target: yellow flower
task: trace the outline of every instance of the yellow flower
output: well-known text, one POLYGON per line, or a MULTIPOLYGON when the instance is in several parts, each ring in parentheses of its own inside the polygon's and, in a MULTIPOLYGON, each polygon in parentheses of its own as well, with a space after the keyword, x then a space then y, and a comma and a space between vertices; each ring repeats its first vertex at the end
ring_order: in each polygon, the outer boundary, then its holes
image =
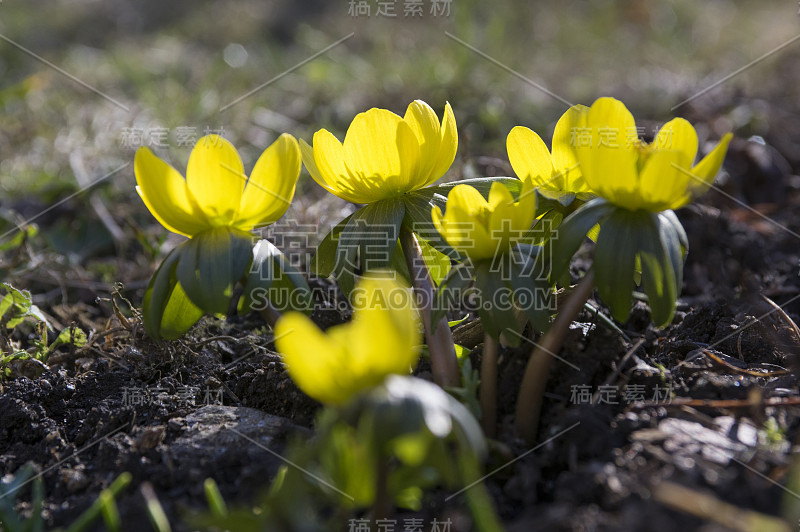
POLYGON ((146 147, 140 147, 135 156, 135 173, 137 181, 137 191, 152 214, 166 229, 190 238, 208 229, 220 227, 230 227, 245 231, 277 221, 286 211, 293 196, 300 169, 300 152, 296 139, 291 135, 283 134, 258 158, 249 180, 245 174, 242 161, 232 143, 217 135, 208 135, 198 140, 190 155, 185 179, 172 166, 160 159, 146 147))
POLYGON ((680 208, 708 190, 720 168, 732 136, 729 132, 706 157, 692 167, 698 150, 698 139, 694 127, 683 118, 676 118, 666 123, 659 131, 651 145, 639 140, 633 116, 620 101, 608 97, 598 99, 585 114, 583 122, 576 130, 573 141, 584 178, 595 193, 616 205, 631 210, 643 210, 654 212, 680 208))
POLYGON ((507 150, 510 162, 515 172, 520 179, 530 178, 535 186, 543 192, 550 191, 572 193, 591 193, 590 188, 583 177, 571 142, 576 126, 580 125, 588 107, 581 105, 576 105, 567 110, 558 121, 554 131, 552 145, 552 154, 538 134, 525 127, 517 126, 512 129, 507 138, 507 150))
POLYGON ((504 252, 528 233, 535 217, 535 207, 536 201, 531 180, 527 177, 523 183, 519 200, 515 203, 513 197, 507 188, 501 182, 494 182, 490 190, 488 201, 473 187, 468 185, 457 185, 449 192, 444 215, 439 207, 433 207, 431 215, 435 228, 454 249, 469 256, 473 261, 488 259, 504 252))
POLYGON ((457 137, 456 124, 452 109, 448 102, 440 125, 436 113, 424 101, 416 100, 408 106, 404 117, 383 109, 373 108, 356 116, 349 127, 343 144, 324 128, 316 132, 313 139, 313 148, 301 140, 303 162, 314 180, 331 193, 352 203, 365 204, 400 195, 427 186, 443 176, 452 164, 457 150, 457 137))
POLYGON ((279 352, 283 354, 289 375, 306 394, 324 403, 342 404, 357 393, 378 385, 390 374, 408 374, 418 359, 421 339, 411 290, 386 277, 366 277, 355 287, 352 297, 354 312, 352 322, 332 327, 323 333, 306 315, 295 312, 286 313, 277 323, 275 329, 275 342, 279 352))

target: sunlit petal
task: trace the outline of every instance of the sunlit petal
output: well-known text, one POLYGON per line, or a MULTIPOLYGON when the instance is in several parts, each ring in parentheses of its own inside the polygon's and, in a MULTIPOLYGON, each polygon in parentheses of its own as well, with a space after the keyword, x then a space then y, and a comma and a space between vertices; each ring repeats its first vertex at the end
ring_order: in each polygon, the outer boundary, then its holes
POLYGON ((370 181, 376 178, 388 178, 401 175, 401 162, 397 149, 398 124, 402 122, 402 118, 388 110, 373 108, 356 116, 348 129, 343 146, 345 159, 349 170, 359 179, 370 181))
POLYGON ((245 231, 255 226, 275 222, 286 212, 292 200, 301 165, 301 153, 296 139, 288 134, 282 134, 271 146, 266 149, 256 163, 245 188, 236 224, 245 231))
POLYGON ((342 382, 340 372, 347 370, 347 356, 343 347, 318 328, 310 319, 301 313, 291 312, 284 315, 275 325, 275 343, 277 348, 283 355, 288 373, 301 390, 311 397, 323 402, 336 404, 346 401, 350 395, 346 382, 342 382))
POLYGON ((409 105, 403 119, 411 128, 415 134, 419 144, 420 160, 420 177, 422 181, 426 181, 437 162, 437 157, 441 143, 440 126, 439 120, 436 114, 430 106, 421 100, 416 100, 409 105))
POLYGON ((165 228, 173 232, 189 237, 203 230, 209 224, 203 213, 199 211, 194 200, 188 190, 184 179, 177 170, 154 155, 148 147, 140 147, 136 153, 134 163, 134 170, 137 182, 137 191, 152 214, 165 228))
POLYGON ((558 181, 564 184, 559 189, 566 192, 589 192, 589 187, 582 175, 575 150, 576 142, 581 130, 585 125, 586 116, 589 108, 583 105, 575 105, 566 111, 558 121, 555 127, 552 143, 552 162, 558 181))
POLYGON ((446 173, 452 165, 457 152, 458 142, 457 126, 453 110, 449 102, 446 104, 444 113, 440 127, 440 142, 438 151, 435 160, 435 164, 425 180, 424 185, 431 184, 446 174, 446 173))
POLYGON ((521 179, 530 178, 536 186, 544 186, 549 188, 554 171, 551 155, 545 143, 538 134, 523 126, 517 126, 512 129, 507 138, 507 151, 510 162, 517 176, 521 179))
POLYGON ((731 133, 727 133, 722 138, 715 148, 695 166, 691 170, 692 174, 700 179, 699 181, 694 179, 690 182, 692 196, 697 197, 706 192, 713 182, 723 163, 729 144, 733 137, 731 133))
POLYGON ((634 210, 638 209, 640 205, 637 162, 639 156, 635 143, 629 142, 629 138, 636 130, 634 117, 621 102, 612 98, 600 98, 591 107, 586 115, 586 126, 591 137, 585 143, 578 138, 576 152, 582 174, 590 188, 600 195, 619 205, 634 210))
POLYGON ((229 141, 217 135, 207 135, 198 140, 190 155, 187 168, 187 185, 211 224, 215 226, 229 225, 236 217, 247 178, 244 172, 243 164, 237 151, 229 141))

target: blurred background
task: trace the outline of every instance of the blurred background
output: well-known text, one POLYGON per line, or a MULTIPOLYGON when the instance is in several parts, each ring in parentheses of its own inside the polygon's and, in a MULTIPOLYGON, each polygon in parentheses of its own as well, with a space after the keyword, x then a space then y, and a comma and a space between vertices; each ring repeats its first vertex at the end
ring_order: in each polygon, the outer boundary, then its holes
MULTIPOLYGON (((512 174, 505 153, 505 136, 515 124, 533 128, 547 141, 567 102, 588 104, 604 94, 622 99, 648 131, 674 116, 685 116, 697 125, 702 143, 734 130, 740 144, 731 150, 748 160, 751 136, 784 175, 797 175, 800 158, 800 41, 789 42, 800 33, 795 1, 653 0, 526 2, 483 2, 476 0, 320 1, 106 0, 3 0, 0 7, 0 224, 3 279, 32 290, 41 305, 90 302, 117 280, 139 296, 154 266, 178 237, 170 236, 152 218, 134 191, 133 156, 137 146, 149 146, 183 172, 193 141, 208 132, 220 132, 240 149, 248 173, 261 151, 284 131, 310 141, 315 130, 325 127, 341 138, 354 115, 376 105, 402 114, 410 101, 423 98, 441 115, 446 100, 453 104, 460 134, 459 155, 447 178, 512 174), (783 44, 781 49, 686 104, 676 106, 783 44), (16 224, 35 217, 35 229, 15 231, 16 224)), ((352 208, 323 191, 303 171, 297 196, 286 219, 321 223, 320 238, 352 208)), ((773 201, 792 180, 748 186, 735 182, 735 171, 724 184, 732 195, 752 205, 773 201)))

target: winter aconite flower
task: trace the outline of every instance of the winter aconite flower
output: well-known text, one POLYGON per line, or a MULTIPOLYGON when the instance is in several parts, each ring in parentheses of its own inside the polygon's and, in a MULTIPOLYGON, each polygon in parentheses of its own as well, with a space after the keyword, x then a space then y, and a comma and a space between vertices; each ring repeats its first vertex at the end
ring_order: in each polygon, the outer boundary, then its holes
POLYGON ((467 185, 457 185, 449 192, 444 215, 439 207, 433 207, 431 215, 435 227, 452 248, 467 255, 474 262, 489 259, 506 251, 515 243, 527 235, 535 217, 535 197, 530 179, 526 179, 523 183, 520 199, 516 202, 507 188, 500 181, 492 184, 487 201, 474 187, 467 185))
POLYGON ((526 127, 517 126, 512 129, 507 138, 507 150, 510 162, 515 172, 520 179, 530 178, 536 188, 545 193, 549 191, 564 193, 590 193, 591 191, 582 174, 576 156, 572 141, 576 127, 580 125, 589 107, 577 104, 566 111, 558 121, 554 130, 551 153, 539 135, 526 127))
POLYGON ((638 210, 656 212, 680 208, 708 190, 720 168, 732 136, 729 132, 706 157, 694 166, 698 148, 698 138, 694 127, 683 118, 676 118, 666 123, 658 132, 651 144, 639 140, 634 119, 624 104, 615 99, 606 97, 597 100, 585 113, 581 124, 576 126, 572 140, 583 177, 594 192, 617 206, 633 211, 638 210))
POLYGON ((427 186, 442 177, 453 163, 457 149, 456 123, 450 104, 446 105, 441 124, 434 110, 420 99, 408 105, 404 118, 385 109, 373 108, 356 116, 349 127, 342 144, 329 131, 322 129, 316 132, 313 139, 313 147, 301 140, 303 162, 314 180, 331 193, 352 203, 365 204, 397 196, 427 186))
POLYGON ((352 322, 332 327, 323 333, 307 316, 296 312, 284 314, 275 327, 275 341, 279 352, 283 353, 289 375, 306 394, 324 403, 341 404, 357 393, 380 384, 389 374, 408 374, 418 359, 421 340, 411 291, 390 278, 369 276, 364 278, 354 289, 352 297, 354 312, 352 322))
POLYGON ((275 222, 285 213, 293 196, 300 169, 301 159, 299 147, 295 138, 288 134, 282 134, 259 158, 249 178, 245 174, 241 158, 231 143, 218 135, 208 135, 198 140, 189 157, 185 179, 170 165, 159 158, 147 147, 140 147, 135 156, 135 171, 138 192, 154 217, 168 230, 191 238, 209 229, 223 227, 249 231, 254 227, 275 222))

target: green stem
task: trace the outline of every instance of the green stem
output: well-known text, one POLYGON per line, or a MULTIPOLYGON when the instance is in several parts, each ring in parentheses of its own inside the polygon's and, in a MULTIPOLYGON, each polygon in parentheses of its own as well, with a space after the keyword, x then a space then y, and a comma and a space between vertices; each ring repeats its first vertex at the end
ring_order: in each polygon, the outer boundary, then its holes
POLYGON ((376 480, 375 491, 375 499, 373 509, 373 514, 372 518, 376 521, 386 519, 390 516, 391 508, 391 504, 388 487, 389 465, 389 458, 379 453, 377 460, 376 480))
POLYGON ((266 305, 265 308, 259 309, 259 313, 268 325, 274 330, 275 325, 282 315, 269 301, 265 301, 266 305))
POLYGON ((400 241, 421 313, 426 340, 429 350, 434 381, 442 387, 456 387, 460 385, 460 378, 457 358, 451 332, 447 322, 446 316, 442 318, 435 324, 431 323, 431 309, 434 298, 434 287, 429 271, 425 265, 420 246, 416 236, 410 229, 403 225, 400 232, 400 241))
POLYGON ((543 399, 550 367, 554 356, 561 348, 571 323, 577 316, 592 293, 594 286, 594 274, 591 269, 584 277, 564 304, 558 310, 558 315, 548 331, 542 338, 530 358, 528 362, 518 396, 515 417, 515 423, 518 434, 530 443, 535 441, 537 434, 543 399))
POLYGON ((480 400, 482 413, 481 422, 485 435, 490 438, 494 438, 496 434, 497 417, 496 408, 497 368, 498 348, 498 341, 487 332, 485 335, 481 362, 480 385, 480 400))
MULTIPOLYGON (((102 513, 104 504, 108 504, 108 498, 98 496, 94 503, 73 522, 67 530, 67 532, 80 532, 87 529, 91 523, 97 519, 102 513)), ((115 479, 108 488, 100 492, 109 494, 112 498, 116 497, 130 484, 132 477, 130 473, 124 472, 115 479)))

